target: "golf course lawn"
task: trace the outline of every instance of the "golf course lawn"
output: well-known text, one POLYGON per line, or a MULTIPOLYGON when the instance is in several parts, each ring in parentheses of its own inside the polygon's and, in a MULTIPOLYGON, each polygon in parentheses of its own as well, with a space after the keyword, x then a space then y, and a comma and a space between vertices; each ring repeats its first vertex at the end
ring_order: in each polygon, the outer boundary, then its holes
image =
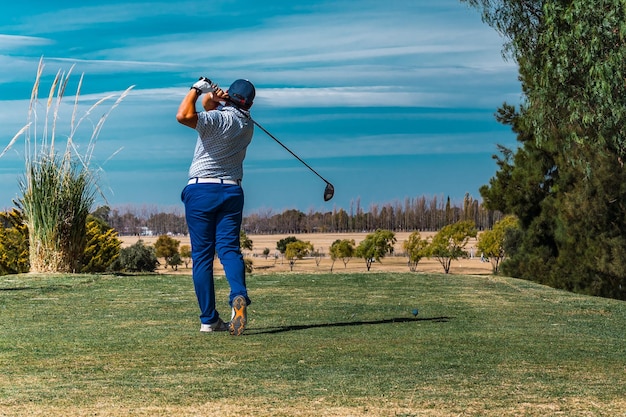
MULTIPOLYGON (((503 277, 400 272, 340 273, 277 273, 253 274, 247 278, 253 304, 249 305, 249 325, 242 337, 233 337, 225 333, 201 334, 190 275, 17 275, 0 277, 0 416, 499 416, 626 416, 626 302, 566 293, 529 282, 503 277)), ((217 278, 218 307, 224 318, 229 318, 226 280, 221 276, 217 278)))

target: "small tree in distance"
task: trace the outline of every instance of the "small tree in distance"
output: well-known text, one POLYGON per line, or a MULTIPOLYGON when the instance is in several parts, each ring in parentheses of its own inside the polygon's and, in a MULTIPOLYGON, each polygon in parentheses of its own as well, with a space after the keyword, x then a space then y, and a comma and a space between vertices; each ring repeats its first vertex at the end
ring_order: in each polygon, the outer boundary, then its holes
MULTIPOLYGON (((154 249, 155 247, 157 257, 161 257, 165 259, 165 269, 169 265, 174 266, 172 262, 175 256, 179 254, 179 249, 180 241, 174 239, 167 235, 160 235, 154 245, 154 249)), ((180 255, 177 261, 180 262, 180 255)))
POLYGON ((289 236, 278 241, 276 245, 276 249, 282 254, 284 255, 288 244, 294 242, 298 241, 298 239, 294 236, 289 236))
POLYGON ((311 254, 314 258, 316 265, 318 268, 324 255, 322 249, 315 249, 311 254))
POLYGON ((173 256, 169 258, 169 265, 175 270, 177 270, 179 265, 182 265, 183 262, 179 253, 177 251, 173 256))
POLYGON ((332 244, 330 248, 330 253, 332 262, 331 267, 331 273, 334 266, 335 259, 341 259, 344 264, 344 268, 347 268, 347 264, 351 258, 355 255, 356 250, 355 247, 355 243, 354 239, 336 239, 332 244))
POLYGON ((248 250, 252 250, 253 248, 253 242, 242 229, 241 231, 240 229, 240 248, 243 249, 248 250))
POLYGON ((496 222, 492 230, 485 231, 479 236, 477 248, 488 258, 492 265, 492 270, 495 275, 499 272, 500 263, 503 261, 507 254, 505 249, 506 237, 511 229, 519 229, 519 222, 516 216, 509 215, 498 222, 496 222))
POLYGON ((392 231, 379 229, 375 232, 367 235, 365 239, 361 242, 356 249, 356 256, 364 259, 366 263, 367 271, 369 271, 373 262, 375 261, 380 262, 381 258, 383 258, 389 253, 393 253, 394 247, 396 240, 395 235, 392 231))
POLYGON ((287 244, 285 252, 285 256, 289 262, 291 272, 295 264, 296 260, 301 259, 308 255, 313 249, 313 245, 309 242, 305 242, 298 240, 298 241, 287 244))
POLYGON ((189 245, 182 245, 180 248, 180 255, 181 259, 185 266, 185 268, 188 268, 189 263, 191 260, 191 246, 189 245))
POLYGON ((417 269, 417 265, 422 258, 428 255, 427 247, 428 247, 428 239, 422 239, 420 233, 416 231, 409 235, 408 240, 403 243, 403 247, 407 253, 409 260, 409 268, 411 272, 415 272, 417 269))
POLYGON ((446 274, 450 272, 451 261, 467 255, 464 248, 471 237, 476 237, 477 231, 473 221, 461 221, 454 224, 445 226, 434 236, 432 241, 426 250, 428 256, 436 258, 443 267, 446 274))

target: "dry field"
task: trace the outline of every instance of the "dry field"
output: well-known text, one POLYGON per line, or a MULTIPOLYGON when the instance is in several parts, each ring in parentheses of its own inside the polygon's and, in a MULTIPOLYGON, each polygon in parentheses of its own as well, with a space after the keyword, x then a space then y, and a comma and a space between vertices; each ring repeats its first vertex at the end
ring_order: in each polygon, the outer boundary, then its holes
MULTIPOLYGON (((280 240, 289 236, 296 236, 299 240, 311 242, 315 249, 326 254, 318 266, 313 258, 299 260, 294 264, 293 272, 307 273, 314 272, 330 272, 332 266, 334 272, 366 272, 366 266, 364 260, 357 258, 352 258, 345 267, 341 260, 336 260, 333 266, 327 250, 336 239, 354 239, 356 246, 366 237, 367 233, 321 233, 317 234, 247 235, 253 242, 253 251, 244 251, 245 256, 253 260, 254 274, 285 272, 290 272, 289 263, 282 258, 276 248, 276 243, 280 240), (270 249, 270 256, 266 259, 262 254, 265 248, 270 249)), ((491 264, 487 262, 482 262, 478 256, 473 258, 453 261, 450 270, 450 274, 491 274, 491 264)), ((374 263, 370 271, 387 272, 409 272, 406 256, 399 255, 383 258, 380 263, 374 263)), ((417 268, 418 272, 444 272, 442 267, 436 259, 422 259, 417 268)), ((123 247, 129 246, 141 239, 145 244, 152 245, 159 238, 155 236, 122 236, 123 247)), ((411 232, 396 232, 395 254, 403 254, 402 243, 408 239, 411 232)), ((189 236, 178 236, 174 238, 179 240, 182 245, 190 245, 189 236)), ((191 263, 187 269, 184 265, 179 266, 177 273, 191 274, 191 263)), ((467 252, 476 247, 476 239, 471 239, 466 248, 467 252)), ((223 273, 220 263, 216 260, 215 267, 218 274, 223 273)), ((166 269, 160 267, 157 272, 164 273, 174 273, 170 268, 166 269)), ((432 236, 435 232, 423 232, 422 238, 432 236)))

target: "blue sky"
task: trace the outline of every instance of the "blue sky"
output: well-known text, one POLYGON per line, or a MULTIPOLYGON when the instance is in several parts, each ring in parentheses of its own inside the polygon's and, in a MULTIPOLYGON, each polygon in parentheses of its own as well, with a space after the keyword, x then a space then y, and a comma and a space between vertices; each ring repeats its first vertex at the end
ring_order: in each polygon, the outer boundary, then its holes
MULTIPOLYGON (((325 211, 359 205, 367 211, 372 204, 392 203, 422 196, 447 196, 459 202, 466 192, 479 199, 478 189, 497 171, 492 157, 498 144, 515 146, 515 136, 492 116, 502 102, 519 103, 521 94, 515 63, 501 58, 502 38, 481 21, 477 11, 456 0, 331 0, 302 2, 284 1, 111 1, 100 5, 79 5, 76 1, 12 2, 5 4, 0 19, 0 152, 26 123, 30 96, 40 57, 46 64, 40 92, 38 119, 42 123, 47 94, 54 74, 75 65, 56 127, 58 142, 69 132, 71 112, 80 74, 84 75, 79 97, 83 112, 98 99, 135 86, 119 106, 112 111, 99 135, 92 162, 101 172, 99 183, 107 203, 114 207, 142 206, 181 209, 180 193, 185 184, 196 138, 194 131, 178 124, 174 117, 180 101, 197 77, 205 75, 225 88, 236 78, 249 78, 258 89, 252 116, 335 186, 335 198, 326 204, 322 199, 324 183, 257 128, 244 165, 245 212, 280 212, 286 209, 325 211)), ((20 139, 0 160, 0 208, 7 208, 19 193, 18 179, 24 170, 25 143, 20 139)), ((82 136, 75 137, 80 153, 86 151, 92 127, 116 99, 102 103, 83 125, 82 136)))

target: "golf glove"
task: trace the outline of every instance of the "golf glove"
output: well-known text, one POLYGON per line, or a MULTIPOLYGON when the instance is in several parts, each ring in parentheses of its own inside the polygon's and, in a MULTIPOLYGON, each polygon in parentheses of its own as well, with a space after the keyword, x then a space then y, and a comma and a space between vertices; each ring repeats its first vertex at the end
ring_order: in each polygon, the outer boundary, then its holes
POLYGON ((216 85, 211 82, 212 81, 205 77, 200 77, 199 81, 193 84, 191 88, 196 90, 197 91, 199 95, 204 94, 215 91, 216 89, 216 85))

